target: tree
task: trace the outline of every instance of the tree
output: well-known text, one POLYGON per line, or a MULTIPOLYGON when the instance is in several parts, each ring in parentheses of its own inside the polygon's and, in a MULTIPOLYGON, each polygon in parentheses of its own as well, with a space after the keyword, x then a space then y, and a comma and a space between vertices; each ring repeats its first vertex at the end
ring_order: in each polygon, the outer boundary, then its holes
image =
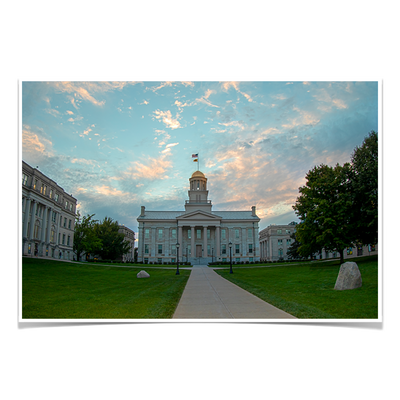
POLYGON ((94 231, 96 236, 100 239, 102 244, 101 248, 97 250, 97 254, 104 260, 109 259, 113 260, 129 252, 130 250, 130 243, 124 240, 124 235, 118 232, 119 228, 118 222, 111 219, 113 218, 105 217, 101 223, 97 223, 94 227, 94 231))
POLYGON ((77 261, 80 261, 80 258, 83 253, 87 254, 95 254, 100 249, 102 244, 100 239, 96 235, 94 231, 94 227, 98 220, 92 220, 94 214, 81 217, 80 213, 78 211, 76 218, 74 236, 73 249, 77 256, 77 261))
POLYGON ((354 220, 353 224, 356 230, 357 239, 363 244, 376 244, 378 240, 378 134, 372 130, 365 139, 360 147, 356 147, 351 157, 352 167, 352 187, 354 195, 354 212, 353 214, 354 220))
POLYGON ((330 251, 338 251, 340 255, 341 264, 344 260, 343 253, 346 247, 351 246, 354 241, 352 222, 352 191, 350 178, 351 174, 351 165, 347 163, 342 166, 338 164, 333 168, 323 164, 315 167, 306 174, 306 186, 299 188, 300 195, 293 207, 301 222, 296 229, 296 239, 300 244, 298 251, 303 257, 311 256, 323 249, 330 251))
POLYGON ((287 255, 289 259, 295 259, 293 260, 300 259, 304 259, 308 257, 302 256, 299 252, 299 248, 301 244, 297 241, 295 232, 293 232, 290 236, 291 240, 292 238, 291 244, 288 249, 287 251, 287 255))

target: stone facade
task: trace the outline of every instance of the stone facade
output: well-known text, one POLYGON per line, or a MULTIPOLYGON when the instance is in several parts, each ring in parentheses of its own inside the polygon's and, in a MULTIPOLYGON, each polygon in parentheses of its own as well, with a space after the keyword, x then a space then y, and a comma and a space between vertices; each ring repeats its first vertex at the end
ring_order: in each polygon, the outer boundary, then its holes
MULTIPOLYGON (((260 231, 259 235, 260 251, 260 257, 262 261, 271 261, 286 260, 288 259, 287 252, 293 241, 290 237, 296 230, 296 223, 292 221, 289 225, 271 225, 260 231)), ((376 245, 350 247, 344 250, 344 259, 378 254, 378 246, 376 245)), ((316 254, 314 259, 322 259, 339 258, 340 256, 338 252, 327 251, 323 249, 321 254, 316 254)))
POLYGON ((261 231, 259 235, 260 249, 260 256, 262 261, 276 261, 282 259, 287 260, 287 251, 291 244, 293 239, 289 238, 295 231, 296 223, 291 223, 287 225, 271 225, 261 231))
POLYGON ((201 171, 195 171, 190 178, 189 199, 185 203, 185 211, 148 211, 142 206, 140 215, 137 219, 139 231, 138 256, 138 261, 147 262, 175 262, 178 255, 180 261, 187 261, 193 264, 206 264, 213 261, 230 261, 230 250, 229 243, 231 243, 232 261, 235 262, 260 260, 258 230, 259 219, 256 214, 256 210, 254 206, 248 211, 212 211, 212 201, 208 200, 207 179, 201 171), (176 249, 179 242, 179 255, 176 249))
POLYGON ((73 260, 73 242, 77 200, 71 195, 66 193, 62 187, 41 172, 37 169, 30 166, 23 161, 22 164, 22 255, 27 256, 36 256, 60 259, 73 260))
POLYGON ((122 261, 125 262, 130 262, 134 260, 135 234, 132 230, 123 225, 119 225, 119 230, 118 232, 123 234, 124 236, 124 240, 130 243, 130 251, 122 256, 122 261))

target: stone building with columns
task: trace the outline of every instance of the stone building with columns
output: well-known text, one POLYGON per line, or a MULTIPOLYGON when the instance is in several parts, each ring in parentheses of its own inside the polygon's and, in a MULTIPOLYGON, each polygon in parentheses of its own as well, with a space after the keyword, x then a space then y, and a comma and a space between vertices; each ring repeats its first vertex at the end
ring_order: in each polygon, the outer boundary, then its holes
POLYGON ((22 161, 22 256, 36 256, 72 260, 73 258, 73 248, 74 230, 77 200, 71 195, 67 193, 55 182, 35 168, 22 161))
POLYGON ((185 201, 184 211, 149 211, 142 206, 140 215, 137 219, 139 232, 138 251, 138 261, 146 262, 175 262, 178 255, 180 261, 187 261, 193 264, 206 264, 213 261, 230 261, 230 243, 233 262, 260 261, 258 228, 260 219, 256 214, 256 210, 254 206, 248 211, 212 211, 212 202, 208 198, 207 179, 201 171, 195 171, 189 179, 190 185, 188 193, 189 199, 185 201))

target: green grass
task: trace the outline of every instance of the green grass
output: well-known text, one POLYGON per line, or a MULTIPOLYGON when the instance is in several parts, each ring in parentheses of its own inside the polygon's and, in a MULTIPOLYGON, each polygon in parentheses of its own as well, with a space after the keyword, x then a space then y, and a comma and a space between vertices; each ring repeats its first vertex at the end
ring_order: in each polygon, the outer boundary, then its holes
POLYGON ((376 255, 355 260, 361 272, 363 284, 361 288, 341 291, 333 290, 340 268, 340 261, 303 263, 299 265, 272 266, 271 268, 254 268, 250 267, 238 268, 233 268, 233 274, 229 274, 229 269, 215 270, 218 274, 269 303, 299 318, 308 319, 378 319, 378 261, 376 255))
POLYGON ((142 269, 147 270, 145 265, 138 268, 89 265, 28 258, 24 257, 22 261, 22 319, 29 319, 136 319, 171 318, 180 299, 190 274, 190 270, 180 270, 180 275, 175 275, 175 270, 149 269, 150 278, 138 279, 135 275, 142 269))

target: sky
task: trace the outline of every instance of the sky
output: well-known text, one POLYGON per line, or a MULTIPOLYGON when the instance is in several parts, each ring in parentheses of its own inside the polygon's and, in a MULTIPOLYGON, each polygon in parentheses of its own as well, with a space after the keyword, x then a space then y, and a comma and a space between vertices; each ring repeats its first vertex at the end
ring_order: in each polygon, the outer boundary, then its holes
POLYGON ((322 164, 335 165, 350 161, 352 152, 372 130, 378 131, 378 81, 340 82, 277 82, 202 82, 198 81, 148 82, 58 82, 23 81, 22 86, 22 159, 55 181, 78 200, 78 211, 83 215, 94 214, 99 221, 107 216, 137 232, 137 219, 142 205, 148 210, 168 210, 183 211, 191 174, 199 168, 208 178, 208 188, 214 211, 223 210, 249 210, 255 205, 260 220, 260 231, 272 224, 287 224, 298 219, 292 208, 298 195, 298 189, 305 184, 305 174, 315 166, 322 164), (192 153, 199 154, 199 163, 193 162, 192 153))

